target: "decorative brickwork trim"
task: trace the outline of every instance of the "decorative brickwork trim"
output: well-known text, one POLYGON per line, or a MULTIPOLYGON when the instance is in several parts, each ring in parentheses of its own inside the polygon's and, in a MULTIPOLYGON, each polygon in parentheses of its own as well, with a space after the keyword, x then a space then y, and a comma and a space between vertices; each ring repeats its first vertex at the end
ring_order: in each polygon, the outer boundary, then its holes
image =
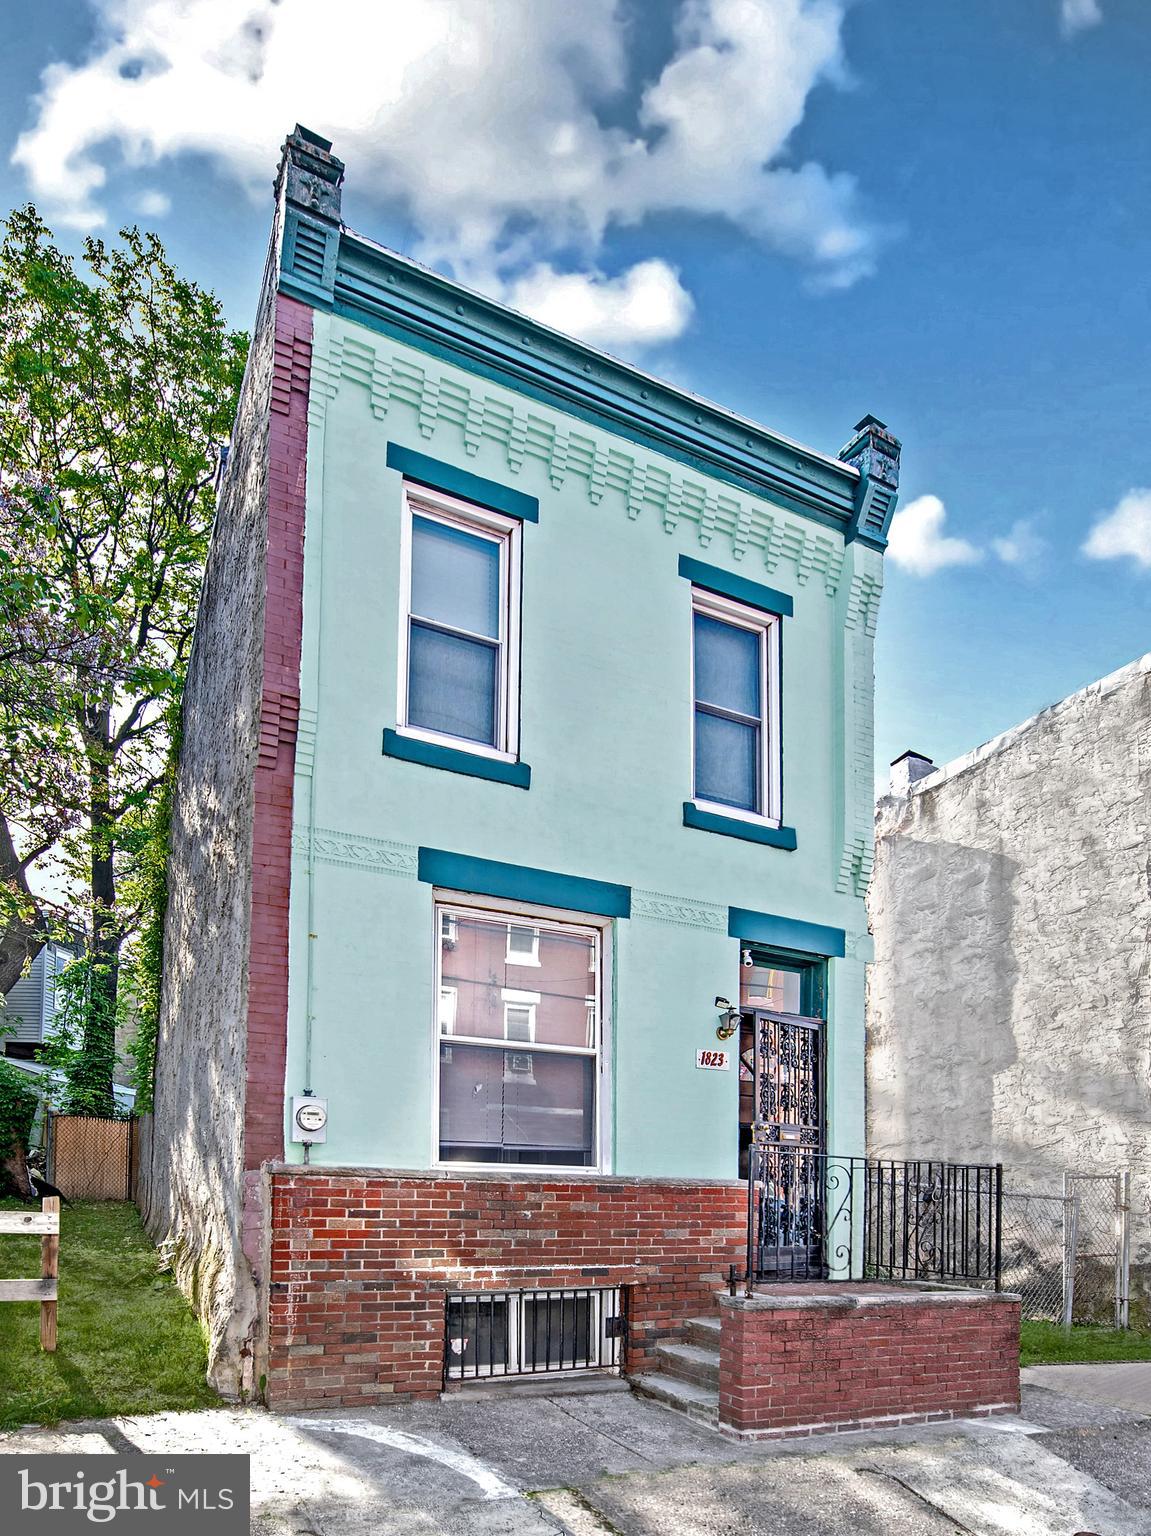
POLYGON ((596 1177, 583 1178, 349 1173, 298 1168, 271 1170, 272 1208, 268 1308, 267 1399, 275 1409, 379 1403, 399 1396, 432 1397, 442 1386, 445 1293, 454 1290, 483 1292, 544 1286, 624 1286, 629 1320, 627 1367, 633 1371, 652 1367, 658 1341, 679 1336, 686 1317, 711 1313, 731 1262, 742 1262, 746 1193, 740 1185, 596 1177))
POLYGON ((268 447, 268 524, 263 686, 255 790, 244 1165, 248 1170, 283 1155, 283 1104, 288 1012, 288 951, 293 781, 299 716, 308 395, 312 346, 312 310, 291 298, 276 296, 274 360, 268 447))
POLYGON ((833 1292, 824 1298, 785 1298, 772 1306, 769 1293, 747 1303, 741 1298, 720 1298, 720 1424, 731 1432, 759 1437, 785 1433, 809 1433, 1018 1410, 1020 1305, 1015 1295, 900 1291, 874 1298, 833 1292))

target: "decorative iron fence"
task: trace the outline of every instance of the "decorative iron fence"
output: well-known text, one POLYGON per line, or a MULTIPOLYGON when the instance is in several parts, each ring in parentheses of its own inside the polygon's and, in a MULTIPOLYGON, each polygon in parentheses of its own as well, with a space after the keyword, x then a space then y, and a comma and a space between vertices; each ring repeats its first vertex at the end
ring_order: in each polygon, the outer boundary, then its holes
POLYGON ((746 1284, 749 1288, 759 1281, 819 1280, 840 1281, 918 1281, 1001 1286, 1002 1170, 1000 1166, 952 1164, 929 1160, 901 1161, 824 1154, 803 1146, 759 1143, 751 1148, 748 1187, 746 1284))
POLYGON ((617 1286, 451 1294, 446 1297, 444 1368, 444 1383, 487 1380, 504 1377, 618 1368, 625 1331, 622 1292, 617 1286))

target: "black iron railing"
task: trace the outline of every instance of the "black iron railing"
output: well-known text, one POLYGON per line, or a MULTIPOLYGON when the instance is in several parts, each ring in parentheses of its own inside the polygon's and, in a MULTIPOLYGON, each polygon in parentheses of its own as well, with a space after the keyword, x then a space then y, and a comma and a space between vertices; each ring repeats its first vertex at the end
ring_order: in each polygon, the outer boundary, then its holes
POLYGON ((931 1160, 890 1160, 825 1154, 803 1146, 771 1143, 751 1147, 748 1187, 746 1286, 769 1281, 930 1281, 1001 1286, 1002 1167, 995 1165, 952 1164, 931 1160))
POLYGON ((452 1293, 446 1297, 444 1367, 445 1383, 548 1373, 612 1369, 619 1365, 626 1328, 621 1287, 563 1288, 481 1293, 452 1293))

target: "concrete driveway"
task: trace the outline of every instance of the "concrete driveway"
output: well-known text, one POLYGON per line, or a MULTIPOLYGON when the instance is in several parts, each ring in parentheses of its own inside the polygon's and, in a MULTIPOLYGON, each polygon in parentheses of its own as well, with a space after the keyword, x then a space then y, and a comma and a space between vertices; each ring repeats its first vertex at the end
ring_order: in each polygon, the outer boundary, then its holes
POLYGON ((741 1445, 625 1391, 462 1400, 361 1411, 276 1416, 257 1410, 221 1410, 86 1423, 0 1436, 0 1450, 235 1451, 251 1454, 253 1530, 259 1536, 603 1536, 952 1536, 958 1531, 977 1536, 1151 1536, 1151 1419, 1041 1388, 1028 1391, 1024 1420, 996 1420, 753 1446, 741 1445))

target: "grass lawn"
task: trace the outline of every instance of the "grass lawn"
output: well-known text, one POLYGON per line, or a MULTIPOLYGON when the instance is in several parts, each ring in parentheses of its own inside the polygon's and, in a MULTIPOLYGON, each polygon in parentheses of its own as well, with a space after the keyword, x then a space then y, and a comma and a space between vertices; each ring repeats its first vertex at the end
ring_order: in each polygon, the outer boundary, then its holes
POLYGON ((1045 1322, 1023 1321, 1021 1328, 1021 1366, 1051 1363, 1119 1362, 1151 1359, 1151 1331, 1134 1329, 1120 1330, 1086 1326, 1074 1326, 1068 1335, 1059 1325, 1045 1322))
MULTIPOLYGON (((127 1203, 79 1202, 62 1209, 59 1270, 58 1348, 53 1355, 39 1349, 39 1304, 0 1302, 0 1431, 24 1424, 213 1406, 221 1401, 205 1382, 206 1353, 200 1327, 170 1276, 158 1274, 156 1250, 145 1233, 135 1206, 127 1203)), ((40 1238, 0 1235, 0 1278, 33 1278, 40 1274, 40 1238)), ((1 1199, 0 1209, 32 1209, 13 1199, 1 1199)))

